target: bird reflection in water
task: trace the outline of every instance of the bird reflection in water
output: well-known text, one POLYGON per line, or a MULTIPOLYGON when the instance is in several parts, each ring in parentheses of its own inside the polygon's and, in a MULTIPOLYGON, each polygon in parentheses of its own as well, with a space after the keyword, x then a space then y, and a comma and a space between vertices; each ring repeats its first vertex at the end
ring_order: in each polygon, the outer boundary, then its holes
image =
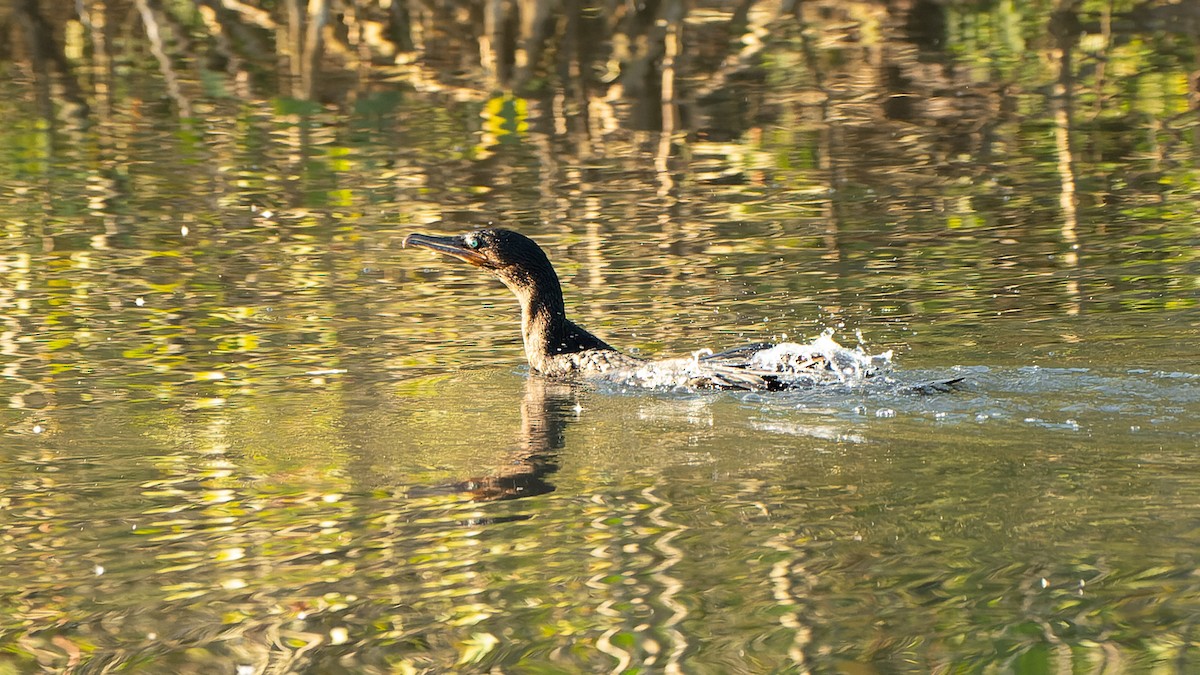
MULTIPOLYGON (((549 493, 555 490, 555 486, 547 481, 547 477, 559 470, 558 457, 564 443, 564 431, 568 420, 575 416, 575 385, 569 383, 552 381, 536 375, 532 375, 525 380, 525 391, 521 406, 521 425, 517 439, 517 449, 506 457, 503 464, 491 473, 473 477, 459 482, 409 490, 409 497, 423 497, 447 494, 467 494, 475 501, 493 501, 517 499, 549 493)), ((501 519, 493 518, 488 521, 523 519, 528 516, 514 516, 501 519)))

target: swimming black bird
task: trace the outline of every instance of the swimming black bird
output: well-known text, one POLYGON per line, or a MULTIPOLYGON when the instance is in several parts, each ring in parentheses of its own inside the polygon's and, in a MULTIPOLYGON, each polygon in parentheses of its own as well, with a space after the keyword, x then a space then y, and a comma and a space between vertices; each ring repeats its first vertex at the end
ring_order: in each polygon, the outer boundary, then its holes
POLYGON ((601 339, 567 319, 560 282, 546 254, 531 238, 507 229, 480 229, 462 235, 445 237, 416 234, 407 235, 402 245, 424 248, 443 253, 493 273, 515 294, 522 308, 522 338, 530 368, 546 377, 596 379, 637 387, 761 390, 775 390, 831 383, 856 383, 889 370, 891 352, 875 356, 842 348, 827 334, 808 345, 758 343, 714 354, 706 349, 687 357, 647 361, 620 352, 601 339))

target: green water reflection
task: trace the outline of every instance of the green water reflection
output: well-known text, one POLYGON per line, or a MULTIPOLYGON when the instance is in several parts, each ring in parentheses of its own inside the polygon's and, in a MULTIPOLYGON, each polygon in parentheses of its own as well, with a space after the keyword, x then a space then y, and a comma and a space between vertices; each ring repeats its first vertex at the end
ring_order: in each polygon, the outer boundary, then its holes
POLYGON ((538 49, 475 16, 459 31, 432 7, 401 16, 391 3, 334 3, 327 48, 295 70, 292 52, 250 49, 295 38, 286 7, 252 3, 80 3, 83 12, 27 1, 0 10, 0 116, 0 430, 0 673, 36 670, 167 672, 907 672, 1192 671, 1197 663, 1200 394, 1200 215, 1197 208, 1197 20, 1189 3, 1082 2, 1069 6, 865 2, 686 7, 666 0, 608 15, 587 4, 561 8, 538 49), (841 340, 896 351, 900 377, 967 376, 964 390, 928 399, 872 390, 706 395, 566 386, 527 376, 510 293, 475 270, 399 246, 408 231, 454 232, 492 221, 525 231, 551 252, 577 321, 624 350, 671 355, 838 329, 841 340))

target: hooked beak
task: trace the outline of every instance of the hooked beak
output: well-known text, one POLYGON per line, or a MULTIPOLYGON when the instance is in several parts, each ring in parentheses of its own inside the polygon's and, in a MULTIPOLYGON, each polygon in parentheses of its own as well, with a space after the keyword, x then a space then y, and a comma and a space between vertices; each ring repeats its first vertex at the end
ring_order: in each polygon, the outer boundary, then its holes
POLYGON ((456 236, 446 237, 433 236, 413 233, 406 236, 402 244, 403 248, 413 247, 424 248, 451 256, 478 267, 485 267, 487 262, 485 257, 476 251, 466 247, 461 237, 456 236))

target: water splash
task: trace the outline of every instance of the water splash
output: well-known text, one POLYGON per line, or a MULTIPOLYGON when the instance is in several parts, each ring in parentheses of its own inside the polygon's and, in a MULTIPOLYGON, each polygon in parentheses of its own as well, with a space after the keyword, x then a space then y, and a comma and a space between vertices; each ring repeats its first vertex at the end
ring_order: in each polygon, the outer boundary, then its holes
POLYGON ((757 371, 775 373, 783 375, 808 375, 821 374, 824 381, 835 381, 846 384, 860 384, 868 378, 888 373, 892 370, 892 350, 873 355, 867 353, 860 344, 853 350, 845 348, 833 339, 834 329, 826 328, 821 335, 808 344, 788 342, 780 343, 758 351, 749 359, 749 367, 757 371))
POLYGON ((868 379, 888 374, 892 368, 892 354, 891 350, 875 355, 869 354, 860 346, 849 350, 833 340, 833 329, 828 329, 809 344, 786 342, 774 344, 764 343, 715 354, 708 348, 696 351, 689 357, 653 361, 604 373, 603 380, 637 388, 714 388, 759 390, 801 388, 832 384, 859 385, 868 379))

